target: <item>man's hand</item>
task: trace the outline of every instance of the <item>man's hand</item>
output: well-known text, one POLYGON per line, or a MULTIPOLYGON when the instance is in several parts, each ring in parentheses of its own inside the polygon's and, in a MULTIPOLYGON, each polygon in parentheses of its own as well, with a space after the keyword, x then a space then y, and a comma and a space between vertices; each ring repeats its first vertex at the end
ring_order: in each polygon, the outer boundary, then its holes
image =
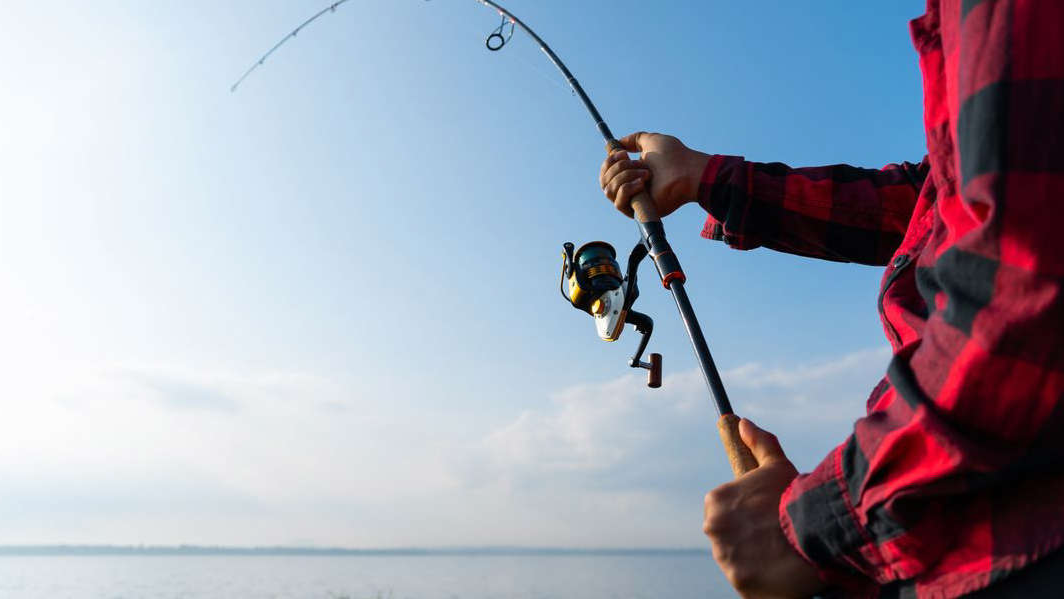
POLYGON ((600 170, 600 183, 606 196, 618 210, 632 218, 631 200, 646 187, 646 181, 650 181, 650 192, 661 218, 668 215, 684 204, 696 200, 701 175, 709 159, 709 155, 692 150, 675 137, 656 133, 637 132, 629 135, 619 140, 626 150, 614 152, 607 157, 600 170), (641 152, 641 160, 630 160, 627 152, 641 152))
POLYGON ((711 541, 714 557, 728 579, 742 597, 749 599, 788 598, 810 597, 825 587, 813 567, 792 548, 781 530, 778 513, 780 497, 797 472, 782 450, 775 436, 759 428, 747 419, 740 421, 740 435, 759 463, 759 467, 707 494, 705 498, 704 531, 711 541))

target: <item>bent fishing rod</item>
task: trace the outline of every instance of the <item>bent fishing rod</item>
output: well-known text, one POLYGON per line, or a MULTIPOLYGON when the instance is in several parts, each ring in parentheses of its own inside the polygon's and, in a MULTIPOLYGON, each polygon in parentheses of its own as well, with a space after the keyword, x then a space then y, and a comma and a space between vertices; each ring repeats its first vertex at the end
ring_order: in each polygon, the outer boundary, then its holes
MULTIPOLYGON (((599 336, 606 341, 617 340, 625 324, 632 324, 642 335, 637 351, 629 363, 631 367, 648 369, 648 387, 658 387, 661 383, 661 355, 651 353, 649 363, 641 360, 653 328, 650 316, 631 310, 638 293, 636 273, 639 263, 648 255, 652 258, 664 287, 671 292, 695 354, 702 374, 719 415, 717 427, 734 475, 739 476, 757 467, 757 461, 741 439, 738 428, 739 418, 735 414, 684 285, 687 278, 667 239, 653 199, 645 188, 632 199, 631 206, 641 238, 629 257, 627 273, 622 276, 613 247, 604 242, 587 242, 576 251, 571 243, 564 244, 560 286, 562 295, 575 307, 591 315, 595 320, 599 336)), ((560 72, 575 95, 579 97, 605 142, 608 152, 626 150, 616 138, 583 87, 549 45, 524 22, 493 0, 474 0, 497 11, 501 18, 500 24, 484 41, 490 51, 500 51, 512 37, 516 27, 527 33, 560 72)), ((349 0, 338 0, 312 16, 283 38, 247 69, 231 88, 232 92, 274 52, 311 23, 349 0)))

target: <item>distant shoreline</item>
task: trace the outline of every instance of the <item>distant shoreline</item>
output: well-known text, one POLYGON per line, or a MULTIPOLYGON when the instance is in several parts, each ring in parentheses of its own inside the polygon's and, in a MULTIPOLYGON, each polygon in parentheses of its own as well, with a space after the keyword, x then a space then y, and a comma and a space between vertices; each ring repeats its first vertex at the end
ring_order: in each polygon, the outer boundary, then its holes
POLYGON ((235 556, 528 556, 623 556, 627 555, 650 556, 701 555, 708 554, 708 548, 566 548, 544 547, 459 547, 437 548, 376 548, 362 549, 327 547, 270 546, 250 547, 187 545, 158 546, 147 545, 9 545, 0 547, 0 556, 103 556, 107 555, 188 556, 230 555, 235 556))

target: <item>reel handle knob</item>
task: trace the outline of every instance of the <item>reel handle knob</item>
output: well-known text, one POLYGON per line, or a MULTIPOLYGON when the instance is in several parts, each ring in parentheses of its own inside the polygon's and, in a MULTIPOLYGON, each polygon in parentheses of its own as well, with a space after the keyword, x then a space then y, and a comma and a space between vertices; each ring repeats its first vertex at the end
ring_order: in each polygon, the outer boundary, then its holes
POLYGON ((649 358, 648 380, 647 384, 649 388, 657 388, 661 387, 662 381, 662 355, 659 353, 650 353, 649 358))

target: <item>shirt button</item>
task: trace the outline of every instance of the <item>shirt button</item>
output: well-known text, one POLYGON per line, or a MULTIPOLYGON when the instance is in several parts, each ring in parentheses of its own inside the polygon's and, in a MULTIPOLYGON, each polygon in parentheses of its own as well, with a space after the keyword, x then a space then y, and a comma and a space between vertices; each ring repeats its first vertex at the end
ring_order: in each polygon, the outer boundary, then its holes
POLYGON ((909 258, 908 254, 902 254, 895 257, 892 263, 895 268, 900 268, 908 262, 909 258))

